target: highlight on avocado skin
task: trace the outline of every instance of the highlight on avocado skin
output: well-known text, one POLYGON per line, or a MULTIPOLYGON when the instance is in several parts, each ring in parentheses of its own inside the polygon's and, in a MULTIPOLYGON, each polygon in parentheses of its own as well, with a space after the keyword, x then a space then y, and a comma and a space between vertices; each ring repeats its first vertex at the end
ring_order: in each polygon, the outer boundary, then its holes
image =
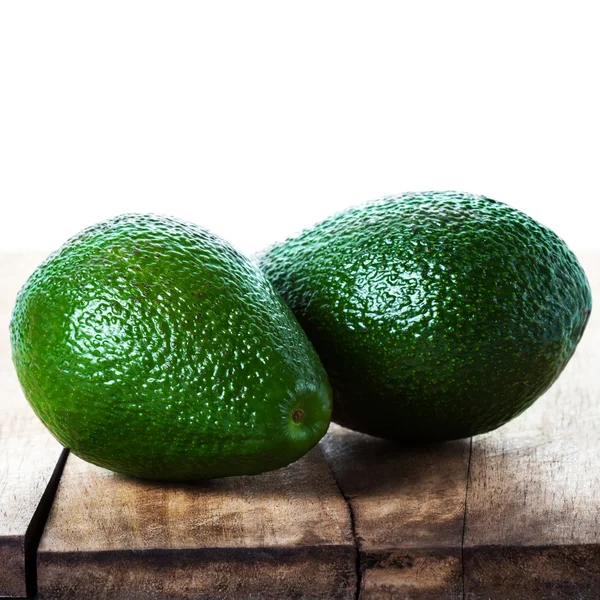
POLYGON ((17 296, 11 324, 13 359, 22 388, 33 409, 56 438, 82 459, 118 472, 146 478, 184 480, 255 474, 287 465, 304 455, 324 435, 330 422, 331 392, 323 366, 295 318, 260 270, 223 240, 194 224, 155 215, 126 214, 95 225, 73 237, 36 269, 17 296))
POLYGON ((342 212, 267 250, 260 258, 260 266, 294 312, 322 360, 330 379, 334 396, 333 420, 358 431, 407 443, 418 443, 462 438, 493 430, 519 415, 552 385, 572 356, 586 326, 591 310, 591 292, 584 270, 566 244, 550 230, 514 208, 482 196, 450 191, 415 193, 387 197, 342 212))

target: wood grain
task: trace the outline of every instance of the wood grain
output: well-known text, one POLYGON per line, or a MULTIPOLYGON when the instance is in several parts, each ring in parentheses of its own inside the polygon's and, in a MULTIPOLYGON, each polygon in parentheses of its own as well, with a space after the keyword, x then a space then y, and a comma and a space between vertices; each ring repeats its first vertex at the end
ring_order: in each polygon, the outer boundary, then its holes
POLYGON ((352 509, 356 537, 360 554, 360 598, 364 600, 385 600, 395 598, 432 600, 455 599, 462 596, 461 548, 469 450, 469 440, 417 448, 401 448, 391 443, 333 426, 330 433, 322 444, 338 483, 352 509))
MULTIPOLYGON (((464 550, 466 597, 473 600, 480 599, 543 600, 547 598, 600 598, 600 373, 600 314, 593 311, 587 330, 573 358, 555 385, 523 415, 495 432, 474 439, 470 473, 464 550)), ((594 298, 600 298, 600 272, 598 255, 586 256, 581 256, 592 285, 594 298)))
MULTIPOLYGON (((38 553, 40 599, 107 599, 354 598, 358 586, 361 600, 414 599, 527 600, 600 599, 600 315, 593 312, 588 329, 573 360, 553 388, 521 417, 495 432, 474 439, 469 463, 470 440, 410 449, 334 427, 319 447, 293 466, 254 478, 234 478, 190 485, 177 485, 128 479, 69 457, 38 553), (338 483, 332 478, 323 451, 338 483)), ((23 397, 10 362, 8 339, 0 343, 0 528, 0 596, 24 596, 26 591, 25 562, 26 547, 30 553, 44 520, 44 502, 53 499, 51 477, 62 450, 35 417, 23 397)), ((0 314, 5 330, 17 288, 42 257, 33 255, 0 255, 0 274, 3 284, 0 314)), ((600 297, 600 255, 582 255, 596 298, 600 297)))
POLYGON ((231 478, 183 485, 144 481, 123 477, 85 463, 74 456, 69 457, 38 553, 38 587, 40 599, 87 598, 115 599, 248 598, 354 598, 356 584, 355 565, 356 559, 348 508, 339 492, 318 446, 301 460, 287 468, 255 477, 231 478))
POLYGON ((0 327, 3 333, 0 339, 0 455, 0 596, 11 597, 26 596, 26 556, 29 546, 35 544, 36 526, 44 525, 44 506, 36 513, 62 452, 62 448, 47 431, 31 410, 20 388, 11 360, 8 326, 16 294, 28 275, 45 256, 37 254, 1 254, 0 259, 0 280, 2 284, 2 294, 0 298, 0 327))

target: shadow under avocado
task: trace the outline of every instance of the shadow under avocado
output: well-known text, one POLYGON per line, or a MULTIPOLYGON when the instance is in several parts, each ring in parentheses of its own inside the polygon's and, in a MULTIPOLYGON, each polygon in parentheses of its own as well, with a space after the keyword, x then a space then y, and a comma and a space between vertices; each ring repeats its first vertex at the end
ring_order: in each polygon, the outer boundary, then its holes
POLYGON ((182 482, 142 479, 115 473, 110 473, 119 486, 133 489, 140 494, 181 496, 190 498, 197 497, 236 497, 246 500, 271 500, 276 501, 283 498, 296 498, 308 500, 339 493, 334 485, 330 485, 330 471, 320 446, 317 446, 297 461, 285 467, 253 476, 240 476, 182 482))
POLYGON ((321 443, 321 447, 342 490, 349 499, 359 494, 363 497, 382 493, 399 494, 428 490, 441 493, 458 484, 465 487, 470 447, 470 438, 441 443, 414 445, 408 446, 356 432, 334 425, 321 443))

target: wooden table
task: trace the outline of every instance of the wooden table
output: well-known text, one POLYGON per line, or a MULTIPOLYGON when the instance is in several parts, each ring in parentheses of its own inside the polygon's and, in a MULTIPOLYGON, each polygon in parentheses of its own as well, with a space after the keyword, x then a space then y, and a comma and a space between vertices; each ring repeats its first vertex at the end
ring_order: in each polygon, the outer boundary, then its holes
MULTIPOLYGON (((10 360, 6 328, 16 291, 40 259, 39 255, 0 255, 0 279, 2 283, 0 365, 0 596, 17 597, 38 593, 40 599, 235 599, 254 598, 393 599, 599 599, 600 587, 600 315, 594 314, 576 355, 554 387, 525 414, 494 433, 441 445, 407 449, 333 426, 319 446, 293 466, 256 477, 233 478, 188 485, 160 484, 126 478, 85 463, 61 448, 38 422, 21 394, 10 360)), ((580 253, 596 295, 600 298, 600 255, 580 253)))

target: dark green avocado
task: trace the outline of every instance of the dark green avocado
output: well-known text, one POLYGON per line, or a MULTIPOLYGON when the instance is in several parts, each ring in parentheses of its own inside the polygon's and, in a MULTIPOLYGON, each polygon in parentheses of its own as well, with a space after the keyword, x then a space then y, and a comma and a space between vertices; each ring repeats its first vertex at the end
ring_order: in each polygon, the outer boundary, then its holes
POLYGON ((520 414, 551 386, 572 356, 586 326, 591 309, 591 292, 584 272, 573 253, 552 231, 515 209, 486 197, 454 192, 425 192, 389 197, 345 211, 268 250, 260 259, 261 267, 294 312, 324 363, 334 391, 333 419, 344 426, 381 437, 413 443, 461 438, 493 430, 520 414))
POLYGON ((13 359, 24 393, 38 416, 61 443, 85 460, 122 473, 148 478, 183 480, 250 474, 282 467, 304 455, 326 432, 331 414, 331 393, 323 366, 295 318, 259 269, 224 241, 200 227, 171 218, 136 214, 120 216, 93 226, 75 236, 37 268, 18 295, 11 324, 13 359))

